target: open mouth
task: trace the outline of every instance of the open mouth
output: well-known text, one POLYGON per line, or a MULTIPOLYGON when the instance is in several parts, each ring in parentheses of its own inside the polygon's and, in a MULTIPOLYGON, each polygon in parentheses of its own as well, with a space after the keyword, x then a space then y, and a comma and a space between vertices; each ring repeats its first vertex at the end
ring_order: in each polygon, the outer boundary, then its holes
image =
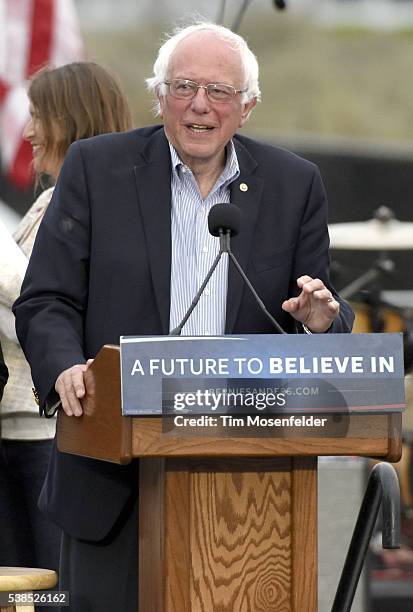
POLYGON ((203 125, 194 124, 190 124, 187 126, 192 132, 201 133, 205 133, 214 129, 215 128, 203 125))

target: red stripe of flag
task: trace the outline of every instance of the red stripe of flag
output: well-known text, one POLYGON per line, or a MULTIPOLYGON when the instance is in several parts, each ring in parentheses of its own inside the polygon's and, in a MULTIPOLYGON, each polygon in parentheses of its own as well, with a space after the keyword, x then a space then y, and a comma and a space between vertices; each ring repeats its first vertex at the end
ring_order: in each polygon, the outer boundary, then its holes
POLYGON ((31 170, 32 154, 32 148, 28 141, 22 140, 14 160, 8 171, 7 178, 13 182, 18 187, 22 189, 28 188, 33 182, 33 174, 31 170))
POLYGON ((33 7, 31 29, 31 37, 30 48, 28 56, 27 71, 26 75, 29 77, 37 70, 50 60, 52 43, 54 28, 54 0, 33 0, 33 7))
POLYGON ((4 80, 0 78, 0 106, 9 89, 9 87, 7 83, 4 80))

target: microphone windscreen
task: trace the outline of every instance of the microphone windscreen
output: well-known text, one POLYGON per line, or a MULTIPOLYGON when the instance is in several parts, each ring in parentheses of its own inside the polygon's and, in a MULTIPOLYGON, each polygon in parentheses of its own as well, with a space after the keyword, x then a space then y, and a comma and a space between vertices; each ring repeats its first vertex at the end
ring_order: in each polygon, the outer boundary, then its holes
POLYGON ((209 232, 214 236, 219 236, 219 230, 222 229, 225 234, 227 230, 230 230, 231 237, 237 235, 239 232, 241 220, 241 213, 239 207, 233 204, 227 203, 221 203, 213 206, 210 211, 208 217, 208 222, 209 232))

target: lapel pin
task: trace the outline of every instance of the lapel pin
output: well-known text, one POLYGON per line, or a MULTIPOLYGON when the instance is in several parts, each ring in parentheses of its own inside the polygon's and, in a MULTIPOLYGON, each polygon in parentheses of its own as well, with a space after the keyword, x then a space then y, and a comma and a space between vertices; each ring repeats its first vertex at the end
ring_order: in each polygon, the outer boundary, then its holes
POLYGON ((242 192, 244 192, 248 191, 248 185, 245 183, 240 183, 239 188, 242 192))

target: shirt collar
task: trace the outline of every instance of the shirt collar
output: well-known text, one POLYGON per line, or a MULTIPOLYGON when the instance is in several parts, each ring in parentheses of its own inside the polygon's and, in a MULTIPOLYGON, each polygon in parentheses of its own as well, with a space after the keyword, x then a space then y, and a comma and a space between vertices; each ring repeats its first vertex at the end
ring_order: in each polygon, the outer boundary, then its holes
MULTIPOLYGON (((237 178, 240 174, 239 165, 233 141, 231 139, 226 146, 226 164, 223 171, 218 180, 215 188, 227 186, 237 178)), ((181 160, 176 150, 168 140, 170 152, 172 168, 172 172, 176 180, 181 181, 182 175, 182 168, 186 166, 181 160)))

